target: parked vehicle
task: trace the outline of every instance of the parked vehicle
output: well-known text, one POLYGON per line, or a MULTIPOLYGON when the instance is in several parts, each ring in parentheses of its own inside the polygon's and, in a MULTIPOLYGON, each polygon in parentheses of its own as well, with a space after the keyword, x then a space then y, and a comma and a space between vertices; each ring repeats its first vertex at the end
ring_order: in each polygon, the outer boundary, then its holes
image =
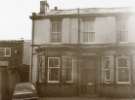
POLYGON ((16 84, 14 91, 13 90, 12 100, 38 100, 39 97, 38 97, 36 88, 35 88, 34 84, 33 84, 29 82, 25 83, 20 83, 16 84))

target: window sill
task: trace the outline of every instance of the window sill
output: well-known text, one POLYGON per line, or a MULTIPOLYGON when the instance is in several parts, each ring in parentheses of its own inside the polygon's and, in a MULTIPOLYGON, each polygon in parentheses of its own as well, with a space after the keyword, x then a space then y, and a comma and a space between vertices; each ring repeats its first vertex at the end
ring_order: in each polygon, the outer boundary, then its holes
POLYGON ((128 82, 117 82, 118 85, 130 85, 132 83, 128 82))

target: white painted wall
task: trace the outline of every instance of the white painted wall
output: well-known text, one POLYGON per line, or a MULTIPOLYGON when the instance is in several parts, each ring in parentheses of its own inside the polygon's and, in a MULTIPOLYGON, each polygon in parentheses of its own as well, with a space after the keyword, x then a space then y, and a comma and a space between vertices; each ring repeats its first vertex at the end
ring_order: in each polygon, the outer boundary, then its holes
POLYGON ((50 37, 50 20, 48 19, 45 19, 41 20, 35 20, 34 25, 35 25, 34 30, 34 43, 37 44, 42 44, 49 43, 50 37))
POLYGON ((23 50, 23 64, 28 65, 30 65, 31 61, 31 40, 26 40, 28 41, 24 41, 23 50))
POLYGON ((115 21, 115 17, 110 17, 112 16, 108 17, 96 17, 95 24, 95 33, 96 31, 95 36, 95 42, 98 43, 112 43, 116 41, 116 32, 115 21))
POLYGON ((128 34, 128 41, 133 43, 134 41, 135 43, 135 15, 131 15, 128 20, 129 20, 128 23, 128 31, 129 29, 128 34))
POLYGON ((32 74, 32 82, 34 82, 35 83, 37 79, 37 75, 38 67, 37 59, 37 55, 33 55, 33 61, 32 72, 31 70, 32 74))
MULTIPOLYGON (((109 16, 103 17, 97 16, 95 20, 95 38, 95 42, 92 43, 115 43, 116 41, 116 36, 117 32, 116 31, 117 27, 116 20, 114 16, 109 16)), ((70 43, 74 44, 77 43, 78 35, 78 19, 76 18, 63 18, 62 23, 62 43, 70 43)), ((37 44, 46 44, 50 43, 50 26, 51 24, 49 19, 44 19, 42 20, 36 20, 35 23, 35 30, 34 28, 35 34, 34 32, 35 36, 34 43, 37 44)), ((133 15, 129 17, 129 23, 128 21, 129 27, 129 32, 128 39, 129 37, 129 42, 135 42, 135 38, 134 40, 135 34, 135 27, 134 29, 135 23, 135 15, 134 17, 133 15)), ((82 32, 81 34, 81 42, 82 40, 82 32)))

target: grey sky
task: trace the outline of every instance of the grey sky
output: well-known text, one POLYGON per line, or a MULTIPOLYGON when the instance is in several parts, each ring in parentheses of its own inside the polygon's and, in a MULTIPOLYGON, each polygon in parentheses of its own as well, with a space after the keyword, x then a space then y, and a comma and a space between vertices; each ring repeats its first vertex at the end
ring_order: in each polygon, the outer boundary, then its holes
MULTIPOLYGON (((39 10, 39 4, 40 0, 1 0, 0 3, 0 39, 21 39, 19 38, 30 39, 31 37, 31 21, 29 18, 32 12, 38 12, 39 10)), ((98 7, 134 7, 135 3, 135 0, 48 0, 49 4, 50 4, 50 8, 53 8, 54 6, 58 6, 59 9, 64 9, 77 8, 98 7)))

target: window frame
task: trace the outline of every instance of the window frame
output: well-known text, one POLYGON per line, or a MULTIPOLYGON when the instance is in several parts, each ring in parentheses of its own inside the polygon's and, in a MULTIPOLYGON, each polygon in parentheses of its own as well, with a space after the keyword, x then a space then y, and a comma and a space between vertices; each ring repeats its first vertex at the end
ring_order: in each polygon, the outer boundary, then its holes
POLYGON ((107 84, 111 84, 114 80, 114 76, 113 78, 114 72, 114 56, 113 55, 109 55, 107 56, 103 56, 102 59, 102 77, 103 83, 107 84), (110 63, 108 68, 105 68, 105 64, 107 64, 104 62, 107 62, 106 58, 110 58, 108 59, 110 63), (110 79, 107 79, 106 71, 110 71, 110 77, 109 75, 110 79), (112 62, 111 60, 112 57, 112 62), (112 63, 112 64, 111 65, 111 63, 112 63))
POLYGON ((48 65, 47 78, 47 82, 50 83, 59 83, 60 81, 60 73, 61 65, 61 61, 60 57, 48 57, 48 65), (51 73, 50 69, 59 69, 59 76, 58 74, 59 79, 57 80, 50 80, 50 71, 51 73), (50 67, 49 64, 50 66, 49 61, 51 59, 57 59, 59 63, 59 65, 56 65, 59 67, 50 67))
POLYGON ((130 57, 128 56, 117 56, 116 61, 116 82, 119 84, 130 84, 131 82, 131 73, 130 75, 131 71, 130 69, 131 67, 131 63, 130 65, 131 61, 130 63, 130 57), (124 81, 126 82, 121 81, 123 82, 119 81, 119 69, 126 69, 130 72, 129 73, 128 75, 129 81, 124 81), (117 64, 119 63, 118 60, 122 58, 123 60, 123 58, 127 60, 128 64, 127 62, 127 67, 121 67, 117 64))
POLYGON ((9 47, 0 47, 0 49, 4 49, 3 50, 4 55, 2 56, 0 56, 1 57, 11 57, 11 48, 9 47), (7 55, 7 50, 9 50, 9 55, 7 55))
POLYGON ((96 42, 95 41, 95 18, 91 17, 93 18, 86 18, 82 19, 82 24, 83 22, 82 26, 83 24, 83 28, 82 32, 83 31, 82 33, 83 37, 82 35, 83 39, 83 41, 82 39, 83 43, 87 43, 85 44, 90 43, 96 42), (89 30, 89 27, 91 27, 91 30, 89 30), (89 26, 88 27, 88 25, 89 25, 89 26), (87 27, 87 28, 86 29, 86 27, 87 27), (87 38, 87 39, 86 40, 86 38, 87 38))
POLYGON ((117 27, 118 39, 119 43, 127 43, 128 41, 128 17, 126 16, 118 16, 117 19, 117 23, 118 29, 117 27), (123 35, 123 33, 124 33, 124 34, 123 35), (123 37, 124 37, 124 38, 123 39, 123 37))
POLYGON ((53 20, 51 22, 50 40, 52 43, 58 43, 62 41, 62 23, 61 20, 53 20), (58 31, 59 29, 58 29, 58 25, 60 27, 60 31, 58 31), (53 27, 54 26, 54 24, 57 24, 55 25, 55 28, 53 27), (54 37, 55 37, 55 40, 54 40, 54 37), (55 29, 54 31, 53 29, 55 29), (57 37, 57 40, 56 37, 57 37), (56 29, 55 28, 56 28, 56 29), (57 31, 56 31, 57 30, 57 31))

